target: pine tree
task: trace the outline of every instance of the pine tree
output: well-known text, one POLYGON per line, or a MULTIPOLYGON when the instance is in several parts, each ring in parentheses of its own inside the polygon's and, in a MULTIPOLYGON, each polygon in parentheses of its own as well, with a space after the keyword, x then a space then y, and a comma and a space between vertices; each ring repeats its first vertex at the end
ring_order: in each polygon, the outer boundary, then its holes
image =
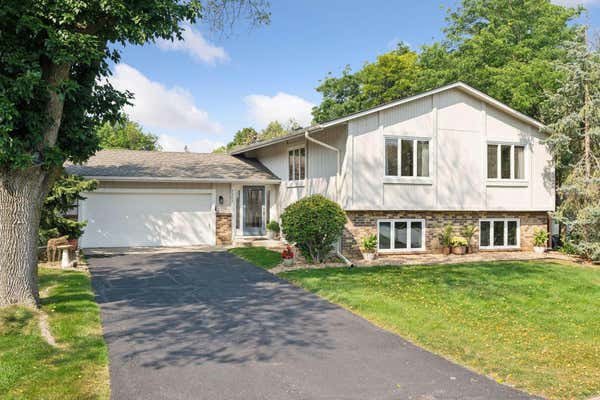
POLYGON ((548 120, 557 121, 548 126, 549 137, 547 144, 555 159, 558 189, 558 206, 554 216, 556 220, 567 227, 567 240, 572 243, 576 251, 584 257, 600 261, 600 50, 598 46, 590 46, 587 39, 587 28, 582 26, 578 33, 578 40, 568 42, 564 45, 569 56, 563 61, 556 64, 556 68, 567 76, 559 90, 549 96, 545 106, 545 113, 548 120))

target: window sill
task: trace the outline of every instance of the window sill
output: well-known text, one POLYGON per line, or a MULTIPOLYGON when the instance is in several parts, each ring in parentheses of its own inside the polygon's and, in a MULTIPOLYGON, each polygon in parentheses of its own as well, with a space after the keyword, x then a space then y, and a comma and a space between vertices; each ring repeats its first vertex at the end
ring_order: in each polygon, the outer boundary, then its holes
POLYGON ((415 253, 419 253, 426 252, 425 248, 412 248, 408 249, 378 249, 377 252, 383 254, 387 255, 398 254, 415 253))
POLYGON ((527 187, 530 183, 526 180, 519 180, 499 179, 489 179, 485 182, 487 186, 496 187, 527 187))
POLYGON ((301 188, 305 186, 305 181, 303 180, 301 181, 288 181, 287 184, 287 188, 301 188))
POLYGON ((516 251, 521 250, 521 246, 489 246, 483 247, 479 246, 479 250, 484 252, 486 251, 490 252, 491 251, 516 251))
POLYGON ((383 184, 398 184, 419 185, 432 185, 433 181, 431 177, 400 177, 386 176, 383 180, 383 184))

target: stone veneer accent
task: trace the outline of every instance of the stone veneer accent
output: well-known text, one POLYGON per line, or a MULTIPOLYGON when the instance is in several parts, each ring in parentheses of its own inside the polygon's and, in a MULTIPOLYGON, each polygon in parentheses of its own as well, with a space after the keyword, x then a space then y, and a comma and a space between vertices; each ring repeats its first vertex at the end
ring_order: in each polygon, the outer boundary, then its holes
POLYGON ((216 241, 217 245, 227 245, 232 243, 232 213, 216 213, 216 241))
MULTIPOLYGON (((377 234, 377 219, 402 219, 409 218, 425 219, 425 241, 426 249, 423 253, 441 252, 438 237, 443 227, 448 223, 453 224, 456 235, 460 235, 461 227, 468 224, 473 224, 479 227, 479 218, 520 218, 520 240, 521 250, 533 249, 533 235, 536 228, 548 229, 548 212, 482 212, 460 211, 346 211, 348 219, 343 235, 342 246, 342 251, 345 256, 359 259, 362 255, 359 247, 360 239, 369 234, 377 234)), ((472 239, 474 247, 478 248, 479 238, 479 228, 472 239)), ((379 254, 383 257, 390 255, 407 254, 407 252, 397 252, 391 253, 379 254)))

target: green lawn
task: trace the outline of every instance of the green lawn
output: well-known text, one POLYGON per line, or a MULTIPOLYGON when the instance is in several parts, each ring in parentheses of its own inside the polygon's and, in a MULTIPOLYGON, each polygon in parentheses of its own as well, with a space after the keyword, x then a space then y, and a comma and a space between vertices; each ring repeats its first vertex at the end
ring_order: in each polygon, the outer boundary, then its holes
POLYGON ((435 266, 388 267, 349 269, 302 270, 280 274, 285 278, 353 311, 383 328, 393 331, 432 351, 496 379, 533 393, 556 399, 584 399, 600 394, 600 270, 554 263, 553 262, 498 262, 435 266))
POLYGON ((40 335, 38 324, 39 312, 21 307, 11 307, 0 310, 0 399, 78 399, 109 399, 108 359, 106 346, 102 336, 99 308, 95 302, 91 288, 89 274, 84 272, 64 271, 40 268, 40 290, 48 290, 49 296, 42 299, 42 308, 49 316, 50 329, 59 347, 50 346, 40 335))
POLYGON ((280 252, 269 250, 263 247, 239 247, 228 250, 230 252, 243 259, 255 265, 265 269, 271 269, 281 263, 282 259, 280 252))

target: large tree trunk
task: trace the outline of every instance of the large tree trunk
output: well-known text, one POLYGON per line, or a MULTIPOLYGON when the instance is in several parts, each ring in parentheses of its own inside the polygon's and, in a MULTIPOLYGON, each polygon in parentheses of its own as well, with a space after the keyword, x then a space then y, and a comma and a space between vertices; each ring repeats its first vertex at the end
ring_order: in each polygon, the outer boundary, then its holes
POLYGON ((12 304, 23 304, 31 306, 38 306, 39 300, 37 281, 37 252, 38 230, 40 219, 40 211, 47 192, 50 181, 50 173, 38 167, 33 167, 26 170, 6 171, 0 171, 0 307, 12 304))

